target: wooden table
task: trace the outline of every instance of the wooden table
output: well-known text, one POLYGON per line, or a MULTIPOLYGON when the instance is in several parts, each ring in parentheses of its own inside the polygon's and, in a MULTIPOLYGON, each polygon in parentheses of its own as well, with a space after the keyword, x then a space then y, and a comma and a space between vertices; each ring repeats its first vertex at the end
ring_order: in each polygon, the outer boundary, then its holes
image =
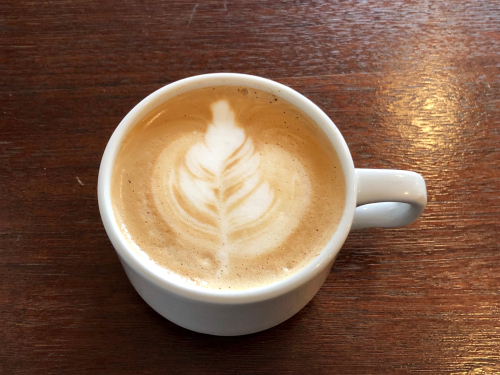
POLYGON ((0 374, 151 374, 155 373, 290 374, 500 374, 500 1, 249 1, 96 1, 12 1, 0 3, 0 374), (318 104, 335 121, 350 147, 356 167, 409 169, 421 173, 427 180, 429 203, 421 219, 406 229, 374 229, 351 233, 320 293, 299 314, 273 329, 249 336, 224 338, 202 335, 177 327, 154 312, 132 288, 105 233, 98 212, 96 190, 99 164, 107 141, 120 120, 143 97, 166 84, 185 77, 210 72, 239 72, 268 77, 294 88, 318 104))

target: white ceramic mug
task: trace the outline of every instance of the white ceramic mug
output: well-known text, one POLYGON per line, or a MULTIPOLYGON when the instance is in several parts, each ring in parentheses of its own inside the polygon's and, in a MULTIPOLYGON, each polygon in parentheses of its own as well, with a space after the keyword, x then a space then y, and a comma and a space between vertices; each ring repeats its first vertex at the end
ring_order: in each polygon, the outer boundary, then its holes
POLYGON ((411 224, 424 210, 427 200, 426 186, 423 178, 418 173, 394 170, 355 169, 351 155, 344 139, 337 128, 324 112, 308 99, 291 88, 270 80, 254 76, 228 73, 219 73, 196 76, 175 82, 154 92, 134 107, 120 123, 109 140, 101 162, 98 183, 98 196, 100 213, 107 233, 133 286, 144 300, 155 310, 170 321, 193 331, 216 335, 241 335, 257 332, 274 326, 293 316, 313 298, 325 280, 336 257, 350 230, 374 227, 399 227, 411 224), (346 183, 345 209, 337 230, 322 252, 306 266, 287 278, 266 286, 240 291, 229 291, 213 290, 193 286, 174 280, 152 268, 130 245, 122 234, 115 218, 111 202, 110 189, 113 166, 123 139, 136 123, 155 108, 171 98, 188 91, 200 88, 221 85, 237 85, 263 90, 289 101, 310 116, 324 131, 333 145, 340 159, 346 183))

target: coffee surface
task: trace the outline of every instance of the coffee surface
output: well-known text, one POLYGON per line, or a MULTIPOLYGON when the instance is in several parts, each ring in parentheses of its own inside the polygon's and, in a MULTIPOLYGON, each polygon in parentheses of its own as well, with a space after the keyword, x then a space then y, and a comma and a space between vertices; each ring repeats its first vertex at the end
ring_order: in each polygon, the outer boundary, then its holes
POLYGON ((345 181, 338 157, 326 135, 306 114, 285 100, 264 91, 234 86, 220 86, 194 90, 171 99, 152 111, 135 126, 125 138, 117 157, 112 177, 111 196, 115 215, 122 231, 137 252, 160 267, 172 277, 187 283, 214 289, 246 289, 266 285, 287 277, 303 267, 318 255, 333 235, 341 218, 345 202, 345 181))

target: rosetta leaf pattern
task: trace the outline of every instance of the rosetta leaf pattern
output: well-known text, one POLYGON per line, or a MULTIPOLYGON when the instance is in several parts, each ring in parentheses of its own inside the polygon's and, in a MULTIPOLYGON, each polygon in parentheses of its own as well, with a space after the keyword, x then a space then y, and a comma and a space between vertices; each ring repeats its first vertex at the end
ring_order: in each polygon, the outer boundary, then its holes
MULTIPOLYGON (((251 138, 247 137, 244 131, 236 125, 233 112, 226 101, 220 101, 211 106, 214 115, 213 123, 209 125, 204 141, 193 145, 186 154, 185 164, 180 167, 178 174, 179 184, 171 184, 176 196, 183 197, 178 200, 179 207, 184 213, 184 217, 189 218, 186 209, 182 207, 180 200, 189 205, 200 214, 208 215, 211 220, 202 225, 193 218, 188 219, 194 225, 209 231, 220 233, 222 245, 229 245, 229 238, 231 234, 238 230, 256 223, 271 209, 275 200, 273 192, 267 182, 263 182, 260 170, 260 155, 256 153, 251 138)), ((176 178, 176 171, 171 171, 171 178, 173 182, 176 178)))
MULTIPOLYGON (((302 165, 284 151, 275 146, 271 147, 277 165, 263 165, 260 154, 255 148, 254 142, 236 122, 235 115, 227 101, 221 100, 211 104, 213 117, 204 136, 193 143, 182 154, 174 142, 165 149, 157 160, 155 181, 161 181, 158 185, 152 184, 152 192, 159 212, 184 245, 207 249, 213 252, 219 263, 218 273, 222 273, 228 264, 230 255, 236 252, 249 255, 258 255, 281 244, 297 226, 307 205, 310 194, 310 184, 302 165), (281 188, 280 196, 275 193, 277 184, 287 183, 287 188, 281 188), (277 176, 271 184, 270 176, 277 176)), ((181 138, 180 143, 187 141, 181 138)))

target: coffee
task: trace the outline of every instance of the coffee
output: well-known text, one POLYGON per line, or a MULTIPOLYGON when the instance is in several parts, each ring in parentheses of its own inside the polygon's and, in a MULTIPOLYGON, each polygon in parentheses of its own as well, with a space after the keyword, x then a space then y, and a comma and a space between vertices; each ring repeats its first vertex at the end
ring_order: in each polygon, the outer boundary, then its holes
POLYGON ((345 180, 337 154, 323 131, 302 111, 290 103, 265 91, 235 86, 217 86, 190 91, 179 95, 162 104, 137 123, 124 139, 116 160, 111 182, 111 198, 116 218, 123 233, 135 250, 161 267, 173 277, 188 283, 212 289, 245 289, 267 285, 287 277, 302 268, 318 255, 333 235, 342 216, 345 203, 345 180))

